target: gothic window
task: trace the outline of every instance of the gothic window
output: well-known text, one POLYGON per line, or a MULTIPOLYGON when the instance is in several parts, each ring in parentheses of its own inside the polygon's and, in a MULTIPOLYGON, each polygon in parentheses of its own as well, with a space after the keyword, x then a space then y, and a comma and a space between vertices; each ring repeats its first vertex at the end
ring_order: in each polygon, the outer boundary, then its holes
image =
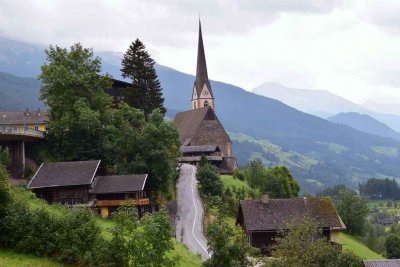
POLYGON ((197 107, 196 102, 194 102, 194 107, 196 110, 197 107))
POLYGON ((204 104, 205 108, 207 106, 209 106, 209 102, 206 100, 205 100, 204 104))

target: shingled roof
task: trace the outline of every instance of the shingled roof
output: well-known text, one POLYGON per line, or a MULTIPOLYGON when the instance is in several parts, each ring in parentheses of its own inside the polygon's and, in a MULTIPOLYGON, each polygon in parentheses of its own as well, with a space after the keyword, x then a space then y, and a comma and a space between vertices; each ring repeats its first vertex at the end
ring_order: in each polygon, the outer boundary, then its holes
POLYGON ((31 189, 39 188, 54 187, 64 186, 79 185, 88 185, 92 184, 94 178, 100 163, 100 160, 92 160, 88 161, 81 161, 59 162, 43 163, 39 168, 36 173, 31 180, 27 187, 31 189))
POLYGON ((307 198, 278 199, 270 199, 267 204, 261 201, 249 200, 241 200, 239 206, 238 223, 243 223, 247 231, 274 231, 285 230, 292 221, 300 219, 308 215, 319 227, 323 227, 341 229, 345 229, 345 226, 338 215, 334 206, 330 198, 318 197, 307 198), (240 222, 241 212, 243 217, 243 222, 240 222))
POLYGON ((96 176, 91 189, 89 193, 96 194, 118 193, 122 193, 140 191, 144 190, 144 188, 148 175, 146 174, 130 174, 128 175, 120 175, 100 176, 96 176))
POLYGON ((387 259, 385 260, 364 260, 363 262, 365 266, 366 267, 400 267, 400 259, 387 259))
POLYGON ((194 136, 203 120, 208 119, 206 120, 211 120, 216 118, 215 114, 212 112, 211 107, 204 107, 200 108, 182 112, 177 113, 174 119, 174 123, 177 127, 179 131, 179 140, 182 145, 187 139, 191 139, 194 136))
POLYGON ((47 122, 48 120, 48 116, 47 112, 43 112, 37 111, 34 112, 26 111, 24 112, 0 112, 0 124, 6 125, 17 124, 42 124, 47 122))

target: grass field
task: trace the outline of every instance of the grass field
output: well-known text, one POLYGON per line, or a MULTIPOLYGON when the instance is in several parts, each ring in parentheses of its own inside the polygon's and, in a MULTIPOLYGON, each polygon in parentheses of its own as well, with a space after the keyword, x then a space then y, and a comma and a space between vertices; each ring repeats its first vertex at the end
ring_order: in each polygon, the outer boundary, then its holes
POLYGON ((354 237, 342 232, 339 237, 344 250, 353 252, 356 255, 362 258, 363 259, 384 259, 384 257, 371 250, 359 241, 354 237))
POLYGON ((18 254, 13 252, 7 251, 0 251, 0 267, 58 267, 67 266, 45 258, 40 258, 35 256, 18 254))
POLYGON ((369 202, 369 207, 372 211, 376 209, 377 209, 382 212, 385 211, 392 215, 397 216, 395 215, 400 215, 400 202, 399 200, 395 201, 381 200, 374 200, 369 202), (388 202, 391 202, 392 206, 390 207, 387 206, 388 202), (398 204, 396 206, 398 207, 394 207, 394 203, 398 204))
POLYGON ((224 188, 228 188, 226 187, 240 189, 244 188, 246 192, 250 191, 252 190, 249 185, 245 182, 238 179, 235 179, 233 176, 229 175, 221 175, 221 181, 223 182, 224 188))

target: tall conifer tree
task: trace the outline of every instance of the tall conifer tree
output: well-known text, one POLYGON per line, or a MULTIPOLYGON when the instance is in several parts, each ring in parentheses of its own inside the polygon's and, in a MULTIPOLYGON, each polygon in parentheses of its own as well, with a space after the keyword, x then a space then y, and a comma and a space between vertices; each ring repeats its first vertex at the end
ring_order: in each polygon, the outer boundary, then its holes
POLYGON ((162 89, 154 67, 155 62, 146 50, 145 45, 137 38, 129 47, 123 58, 121 71, 124 78, 128 78, 132 80, 132 86, 125 89, 123 92, 125 102, 134 107, 143 110, 146 117, 155 109, 159 109, 164 115, 167 109, 163 106, 164 100, 162 96, 162 89))

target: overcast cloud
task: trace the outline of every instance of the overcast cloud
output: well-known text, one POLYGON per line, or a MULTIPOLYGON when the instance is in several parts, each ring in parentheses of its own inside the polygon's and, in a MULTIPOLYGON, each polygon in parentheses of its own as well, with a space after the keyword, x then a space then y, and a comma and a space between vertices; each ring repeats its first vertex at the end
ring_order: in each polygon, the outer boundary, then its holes
POLYGON ((52 44, 67 46, 79 41, 85 46, 92 47, 97 51, 107 50, 124 52, 131 41, 138 37, 144 41, 154 58, 161 64, 189 73, 195 73, 197 38, 197 18, 201 13, 203 32, 210 78, 241 86, 248 90, 266 81, 271 81, 298 88, 325 89, 359 103, 369 100, 391 103, 400 102, 400 0, 259 0, 245 1, 239 0, 191 1, 169 0, 124 1, 76 0, 26 1, 0 0, 0 36, 23 41, 47 45, 52 44))

